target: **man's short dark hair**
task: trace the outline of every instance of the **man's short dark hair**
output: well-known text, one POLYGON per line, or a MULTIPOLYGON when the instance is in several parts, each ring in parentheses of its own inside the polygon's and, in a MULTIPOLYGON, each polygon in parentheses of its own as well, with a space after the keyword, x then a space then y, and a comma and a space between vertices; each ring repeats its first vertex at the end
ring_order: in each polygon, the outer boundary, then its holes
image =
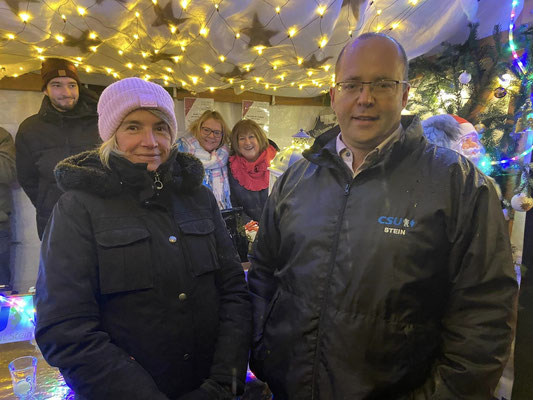
POLYGON ((406 81, 408 80, 409 66, 408 59, 405 50, 401 44, 395 39, 387 34, 375 32, 369 32, 362 34, 347 43, 340 52, 335 65, 335 74, 336 80, 338 77, 338 71, 342 57, 345 51, 348 47, 353 45, 355 42, 379 37, 385 38, 393 42, 396 46, 401 56, 402 62, 404 66, 404 75, 403 79, 406 81))

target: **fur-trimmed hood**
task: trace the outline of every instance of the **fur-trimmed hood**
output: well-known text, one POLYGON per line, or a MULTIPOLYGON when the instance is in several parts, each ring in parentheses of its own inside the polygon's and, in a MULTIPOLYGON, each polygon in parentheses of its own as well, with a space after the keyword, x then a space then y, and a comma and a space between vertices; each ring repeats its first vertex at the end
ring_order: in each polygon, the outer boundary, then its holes
MULTIPOLYGON (((134 164, 122 157, 111 155, 110 160, 110 168, 105 167, 100 159, 97 151, 87 151, 67 158, 59 163, 53 171, 60 190, 66 191, 71 190, 78 190, 95 194, 101 197, 108 197, 120 194, 124 190, 124 186, 132 188, 140 192, 153 191, 154 173, 147 171, 145 164, 134 164)), ((201 162, 192 155, 180 152, 175 149, 170 154, 169 159, 159 167, 157 171, 164 185, 170 185, 175 192, 184 192, 196 189, 202 184, 204 170, 201 162)))

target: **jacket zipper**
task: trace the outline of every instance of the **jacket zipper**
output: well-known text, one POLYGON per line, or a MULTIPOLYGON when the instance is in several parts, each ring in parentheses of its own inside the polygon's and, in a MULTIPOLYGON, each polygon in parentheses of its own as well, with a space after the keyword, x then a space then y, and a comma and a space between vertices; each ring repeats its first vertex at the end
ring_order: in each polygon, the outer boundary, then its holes
POLYGON ((314 355, 313 371, 311 400, 315 400, 317 398, 316 393, 316 386, 318 371, 318 353, 321 341, 323 321, 325 309, 329 301, 331 278, 334 267, 336 256, 338 249, 340 232, 350 192, 351 186, 354 180, 346 184, 344 190, 344 200, 340 211, 336 230, 334 238, 334 246, 333 244, 329 265, 329 269, 326 281, 326 292, 320 310, 318 330, 317 338, 314 355))
POLYGON ((164 186, 161 180, 160 181, 160 176, 158 172, 155 172, 154 177, 154 186, 156 190, 161 190, 163 187, 164 186))

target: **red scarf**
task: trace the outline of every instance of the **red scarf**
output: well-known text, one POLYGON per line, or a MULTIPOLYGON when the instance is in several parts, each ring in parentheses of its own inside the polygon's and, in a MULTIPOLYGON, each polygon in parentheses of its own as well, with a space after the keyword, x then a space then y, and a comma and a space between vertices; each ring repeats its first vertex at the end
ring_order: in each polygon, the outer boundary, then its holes
POLYGON ((256 161, 252 162, 247 161, 244 157, 238 155, 234 155, 229 158, 230 168, 233 175, 240 185, 248 190, 255 191, 259 191, 268 188, 269 184, 269 173, 268 169, 270 162, 276 155, 276 149, 271 145, 260 154, 256 161))

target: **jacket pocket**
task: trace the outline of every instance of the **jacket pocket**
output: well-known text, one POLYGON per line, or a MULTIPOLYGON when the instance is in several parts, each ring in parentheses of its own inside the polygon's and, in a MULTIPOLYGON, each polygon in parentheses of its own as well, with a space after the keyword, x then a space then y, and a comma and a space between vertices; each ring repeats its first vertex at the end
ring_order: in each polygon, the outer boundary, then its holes
POLYGON ((120 228, 99 232, 95 234, 97 244, 97 248, 99 263, 99 271, 100 293, 107 294, 151 288, 153 287, 153 276, 150 247, 150 233, 145 227, 129 227, 127 228, 120 228))
POLYGON ((179 226, 184 238, 185 249, 183 250, 189 255, 191 272, 194 276, 199 276, 216 270, 220 268, 217 255, 216 239, 214 234, 215 228, 214 221, 210 218, 202 218, 193 220, 179 222, 179 226))

